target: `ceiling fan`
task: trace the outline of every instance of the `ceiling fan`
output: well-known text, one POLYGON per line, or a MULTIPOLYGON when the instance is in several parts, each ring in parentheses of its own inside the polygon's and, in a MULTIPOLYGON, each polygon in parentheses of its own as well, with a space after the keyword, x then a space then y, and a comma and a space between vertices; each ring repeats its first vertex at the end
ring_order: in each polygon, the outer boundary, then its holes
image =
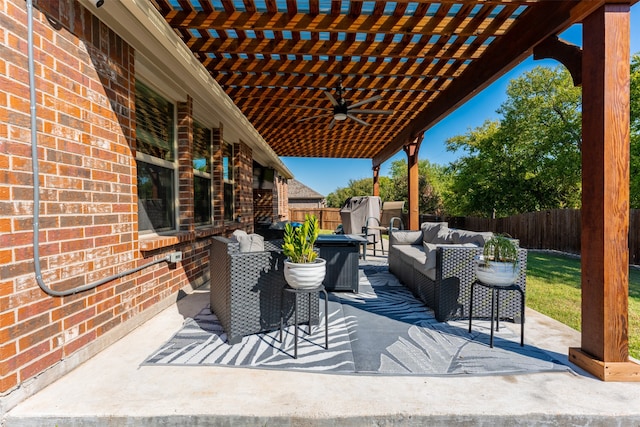
POLYGON ((369 126, 369 123, 355 116, 355 114, 373 114, 390 115, 395 112, 391 110, 358 109, 359 106, 381 99, 381 96, 377 95, 352 104, 348 105, 347 100, 343 98, 344 89, 341 84, 336 88, 337 96, 335 97, 328 91, 323 91, 333 106, 330 108, 325 108, 296 105, 291 106, 294 108, 299 108, 325 111, 327 112, 297 120, 296 123, 314 119, 316 118, 333 116, 327 128, 332 129, 336 122, 350 119, 364 126, 369 126))

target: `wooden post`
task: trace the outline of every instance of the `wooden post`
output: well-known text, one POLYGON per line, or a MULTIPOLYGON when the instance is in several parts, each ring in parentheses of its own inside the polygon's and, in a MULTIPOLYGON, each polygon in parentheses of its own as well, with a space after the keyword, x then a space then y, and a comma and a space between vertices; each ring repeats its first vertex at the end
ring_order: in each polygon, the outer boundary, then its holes
POLYGON ((581 231, 582 295, 582 319, 581 348, 569 348, 569 358, 572 362, 605 381, 640 381, 640 365, 628 360, 628 267, 629 187, 629 167, 630 21, 628 4, 606 4, 583 21, 583 103, 582 182, 583 186, 581 231))
POLYGON ((373 196, 380 196, 379 177, 380 169, 380 165, 376 165, 378 166, 373 167, 373 196))
POLYGON ((418 153, 423 134, 422 133, 412 141, 404 146, 403 149, 407 155, 408 159, 408 199, 409 203, 408 210, 409 216, 408 229, 413 230, 419 230, 419 182, 418 159, 418 153))

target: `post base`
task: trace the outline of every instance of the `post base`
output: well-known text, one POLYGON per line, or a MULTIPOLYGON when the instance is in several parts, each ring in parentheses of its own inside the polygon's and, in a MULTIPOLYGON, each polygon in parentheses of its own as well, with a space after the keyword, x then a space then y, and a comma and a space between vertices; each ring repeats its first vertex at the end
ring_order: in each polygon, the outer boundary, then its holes
POLYGON ((569 361, 590 373, 603 381, 630 382, 640 382, 640 364, 631 361, 623 362, 605 362, 597 360, 596 358, 585 352, 580 348, 569 348, 569 361))

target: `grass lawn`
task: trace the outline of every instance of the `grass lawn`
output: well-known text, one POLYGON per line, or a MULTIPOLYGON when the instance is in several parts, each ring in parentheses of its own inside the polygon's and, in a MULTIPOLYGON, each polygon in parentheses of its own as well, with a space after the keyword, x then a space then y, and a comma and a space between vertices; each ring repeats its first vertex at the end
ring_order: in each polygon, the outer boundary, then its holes
MULTIPOLYGON (((561 255, 537 252, 529 252, 527 270, 527 306, 559 321, 579 331, 581 327, 581 267, 579 259, 561 255)), ((631 357, 640 358, 640 270, 632 268, 629 275, 629 350, 631 357)))

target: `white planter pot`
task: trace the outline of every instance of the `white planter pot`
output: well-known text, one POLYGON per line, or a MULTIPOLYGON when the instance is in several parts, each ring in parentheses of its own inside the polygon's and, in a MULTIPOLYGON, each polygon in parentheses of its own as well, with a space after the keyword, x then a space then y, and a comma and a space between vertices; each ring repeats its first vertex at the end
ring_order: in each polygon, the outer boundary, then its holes
POLYGON ((318 257, 313 263, 295 263, 285 260, 284 265, 284 275, 287 282, 292 288, 313 288, 321 285, 326 275, 326 260, 318 257))
POLYGON ((476 263, 476 275, 477 279, 484 283, 496 286, 507 286, 516 282, 520 273, 519 263, 509 263, 492 261, 488 263, 482 259, 478 259, 476 263))

